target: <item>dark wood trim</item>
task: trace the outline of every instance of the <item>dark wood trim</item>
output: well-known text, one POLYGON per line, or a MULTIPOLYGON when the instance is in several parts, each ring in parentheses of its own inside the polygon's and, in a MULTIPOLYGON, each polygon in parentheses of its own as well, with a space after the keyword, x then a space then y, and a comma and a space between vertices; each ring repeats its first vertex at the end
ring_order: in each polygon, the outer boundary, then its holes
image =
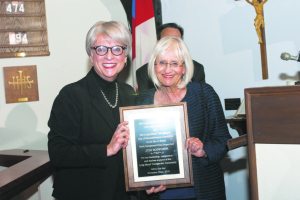
POLYGON ((239 136, 240 137, 236 137, 227 141, 227 144, 228 150, 232 150, 240 147, 243 146, 247 145, 247 134, 246 115, 240 115, 236 116, 227 117, 226 120, 226 121, 230 126, 231 128, 236 130, 238 132, 239 136))
POLYGON ((248 143, 247 135, 244 135, 228 140, 227 143, 228 150, 232 150, 240 147, 243 146, 247 145, 248 143))
POLYGON ((0 172, 0 199, 3 200, 10 199, 28 188, 34 184, 42 182, 52 174, 52 167, 51 169, 48 153, 47 151, 29 150, 16 149, 12 150, 6 150, 0 151, 0 166, 8 167, 0 172))
POLYGON ((284 86, 280 87, 268 87, 252 89, 245 89, 246 98, 248 102, 247 125, 250 125, 253 129, 251 133, 253 136, 253 142, 257 143, 276 144, 300 144, 299 130, 300 118, 300 86, 284 86))

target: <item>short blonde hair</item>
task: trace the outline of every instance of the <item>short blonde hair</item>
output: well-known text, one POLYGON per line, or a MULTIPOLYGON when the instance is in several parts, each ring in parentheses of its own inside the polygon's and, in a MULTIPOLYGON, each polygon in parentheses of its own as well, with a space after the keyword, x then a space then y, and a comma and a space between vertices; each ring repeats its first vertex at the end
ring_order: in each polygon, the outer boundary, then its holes
POLYGON ((176 86, 179 88, 184 88, 191 80, 193 76, 194 70, 194 65, 188 49, 184 42, 181 38, 175 37, 169 36, 171 37, 164 37, 157 42, 155 46, 149 61, 148 66, 148 74, 157 89, 161 87, 161 83, 159 81, 155 72, 155 67, 156 59, 165 51, 171 46, 173 46, 176 48, 172 48, 177 52, 175 52, 179 61, 180 59, 184 64, 185 69, 185 73, 182 78, 182 81, 176 86))
POLYGON ((98 35, 100 34, 104 34, 111 38, 111 39, 116 41, 120 43, 125 46, 126 46, 126 57, 131 51, 131 34, 129 30, 123 23, 115 21, 99 21, 93 25, 88 32, 86 36, 86 51, 89 56, 91 55, 91 48, 94 44, 96 41, 98 35))

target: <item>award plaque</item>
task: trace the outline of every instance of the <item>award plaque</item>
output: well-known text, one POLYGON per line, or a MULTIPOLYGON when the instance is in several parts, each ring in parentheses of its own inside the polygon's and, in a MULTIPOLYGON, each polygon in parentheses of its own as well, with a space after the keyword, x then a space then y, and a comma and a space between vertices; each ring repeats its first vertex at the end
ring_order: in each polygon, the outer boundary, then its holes
POLYGON ((128 125, 130 130, 130 138, 127 147, 123 150, 123 154, 125 178, 126 190, 129 191, 146 189, 154 186, 165 185, 167 188, 193 186, 192 164, 191 157, 185 146, 186 140, 189 136, 187 113, 186 103, 176 103, 178 104, 136 106, 120 107, 120 115, 121 121, 129 121, 128 125))

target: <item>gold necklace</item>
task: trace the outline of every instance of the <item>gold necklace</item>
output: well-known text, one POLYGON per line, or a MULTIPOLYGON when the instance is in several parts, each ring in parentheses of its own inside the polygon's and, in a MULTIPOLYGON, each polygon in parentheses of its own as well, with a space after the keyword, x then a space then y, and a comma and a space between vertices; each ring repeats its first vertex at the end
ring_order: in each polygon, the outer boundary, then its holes
POLYGON ((103 96, 106 102, 109 106, 109 107, 114 108, 117 106, 118 102, 118 86, 117 82, 115 82, 116 88, 116 95, 115 100, 116 98, 115 103, 113 106, 112 104, 108 99, 105 94, 102 90, 103 89, 100 89, 101 93, 103 96))

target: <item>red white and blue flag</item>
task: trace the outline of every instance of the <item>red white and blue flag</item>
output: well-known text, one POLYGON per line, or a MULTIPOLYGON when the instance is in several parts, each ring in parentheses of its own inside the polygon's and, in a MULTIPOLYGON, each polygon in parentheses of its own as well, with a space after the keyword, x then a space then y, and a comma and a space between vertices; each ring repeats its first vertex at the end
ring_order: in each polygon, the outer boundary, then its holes
MULTIPOLYGON (((156 29, 155 24, 154 9, 152 0, 132 0, 132 43, 133 41, 132 48, 132 53, 133 73, 134 81, 135 79, 135 71, 140 67, 149 61, 150 56, 157 39, 156 38, 156 29)), ((133 83, 136 85, 136 82, 133 83)))

